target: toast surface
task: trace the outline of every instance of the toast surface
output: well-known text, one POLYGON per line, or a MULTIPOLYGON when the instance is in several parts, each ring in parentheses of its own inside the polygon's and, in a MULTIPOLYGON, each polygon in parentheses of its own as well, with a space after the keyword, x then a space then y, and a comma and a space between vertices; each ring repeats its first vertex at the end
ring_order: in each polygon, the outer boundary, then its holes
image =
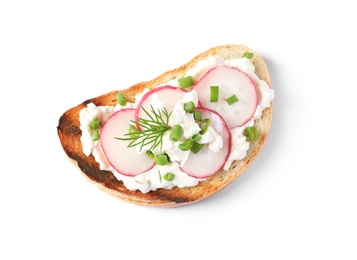
MULTIPOLYGON (((116 90, 88 100, 87 100, 63 113, 59 120, 57 131, 61 144, 65 152, 71 160, 77 163, 81 172, 100 188, 106 192, 120 199, 131 203, 148 206, 171 207, 175 207, 196 202, 208 197, 225 187, 238 177, 258 155, 262 148, 266 140, 272 119, 273 104, 263 110, 261 119, 255 121, 254 125, 259 132, 259 137, 256 141, 250 142, 250 146, 244 159, 238 161, 234 161, 228 171, 221 170, 206 180, 200 182, 197 186, 181 188, 175 187, 171 189, 160 189, 146 193, 128 190, 124 185, 122 181, 118 181, 110 171, 102 171, 92 155, 86 156, 82 150, 79 116, 80 110, 92 102, 97 106, 111 105, 115 106, 117 104, 116 95, 119 90, 116 90)), ((254 56, 251 60, 255 67, 255 73, 272 88, 270 78, 266 64, 260 55, 244 45, 232 45, 228 44, 214 47, 198 55, 185 64, 175 69, 165 72, 152 80, 136 84, 127 89, 121 90, 129 102, 135 102, 135 96, 140 93, 146 88, 152 89, 169 81, 183 77, 190 68, 194 67, 199 61, 214 55, 219 55, 226 59, 235 58, 240 58, 246 52, 253 52, 254 56)))

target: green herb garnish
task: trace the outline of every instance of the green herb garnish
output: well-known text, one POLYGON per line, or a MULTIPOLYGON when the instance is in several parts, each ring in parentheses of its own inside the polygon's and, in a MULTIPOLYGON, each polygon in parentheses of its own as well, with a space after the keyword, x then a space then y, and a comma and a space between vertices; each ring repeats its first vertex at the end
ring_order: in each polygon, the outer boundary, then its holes
POLYGON ((196 154, 202 149, 204 145, 203 143, 193 142, 192 147, 190 149, 192 153, 196 154))
POLYGON ((258 130, 254 127, 247 127, 244 132, 245 135, 248 136, 249 140, 254 141, 258 139, 259 134, 258 130))
POLYGON ((117 102, 122 106, 125 106, 126 104, 126 99, 123 93, 122 92, 118 92, 116 95, 117 102))
POLYGON ((172 181, 174 179, 175 175, 172 173, 168 172, 164 175, 164 179, 167 181, 172 181))
POLYGON ((197 134, 195 134, 191 137, 193 141, 197 142, 201 140, 201 135, 197 134))
POLYGON ((171 137, 172 141, 176 142, 179 141, 183 133, 183 131, 182 126, 178 125, 174 125, 172 128, 172 130, 171 137))
POLYGON ((153 152, 149 150, 146 151, 147 156, 151 159, 154 159, 154 155, 155 156, 153 152))
POLYGON ((195 108, 195 106, 193 102, 191 101, 189 102, 185 102, 184 105, 184 110, 187 112, 193 112, 195 108))
POLYGON ((158 172, 160 183, 162 183, 162 179, 160 171, 158 171, 158 172))
POLYGON ((187 139, 186 141, 180 144, 178 145, 180 146, 178 146, 180 150, 185 151, 187 151, 191 149, 193 145, 194 141, 191 139, 187 139))
POLYGON ((92 130, 92 140, 94 141, 98 141, 100 138, 100 134, 98 129, 94 129, 96 130, 92 130))
POLYGON ((242 56, 243 59, 244 57, 248 59, 251 59, 252 58, 254 54, 250 52, 245 52, 242 56))
POLYGON ((199 133, 203 135, 204 134, 207 132, 210 122, 210 119, 208 118, 204 119, 199 123, 199 125, 201 129, 201 131, 199 133))
POLYGON ((169 120, 171 113, 168 112, 166 108, 164 108, 161 110, 155 110, 151 104, 151 109, 149 113, 149 111, 142 107, 143 110, 149 118, 149 119, 140 118, 136 121, 131 120, 135 125, 130 125, 130 129, 128 133, 123 136, 127 137, 120 138, 116 137, 115 139, 125 141, 130 141, 127 147, 132 147, 140 145, 140 151, 144 146, 151 145, 148 149, 152 150, 159 146, 162 147, 162 141, 164 134, 172 128, 169 125, 169 120), (133 134, 133 127, 135 127, 138 131, 133 134), (140 130, 135 126, 139 126, 140 130))
POLYGON ((210 86, 210 102, 217 102, 219 97, 219 87, 217 86, 210 86))
POLYGON ((194 82, 192 76, 188 76, 186 77, 185 77, 178 79, 178 81, 180 88, 188 88, 194 85, 194 82))
POLYGON ((168 156, 165 154, 161 154, 159 155, 154 155, 154 160, 156 164, 161 166, 166 165, 167 165, 169 161, 168 160, 168 156))
POLYGON ((99 129, 100 123, 99 119, 97 118, 95 119, 90 122, 90 126, 91 130, 95 130, 99 129))
POLYGON ((226 99, 227 104, 230 105, 234 104, 234 103, 238 102, 238 97, 235 95, 234 95, 230 96, 230 97, 226 99))
POLYGON ((100 126, 100 122, 98 118, 95 119, 90 122, 90 127, 92 131, 92 140, 94 141, 98 141, 100 138, 99 128, 100 126))
POLYGON ((202 120, 202 112, 200 111, 195 111, 193 112, 194 118, 195 120, 200 121, 202 120))

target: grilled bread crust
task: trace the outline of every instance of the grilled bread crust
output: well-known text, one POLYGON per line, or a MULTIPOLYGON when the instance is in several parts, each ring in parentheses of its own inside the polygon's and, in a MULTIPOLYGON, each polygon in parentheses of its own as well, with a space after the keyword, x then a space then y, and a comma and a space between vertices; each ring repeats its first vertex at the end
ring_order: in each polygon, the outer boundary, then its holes
MULTIPOLYGON (((92 102, 97 106, 112 105, 117 105, 116 95, 119 90, 116 90, 88 100, 68 110, 60 117, 57 129, 58 136, 64 151, 73 162, 77 164, 82 173, 92 182, 106 192, 120 199, 131 203, 148 206, 167 207, 176 207, 196 202, 208 197, 225 187, 237 178, 259 154, 266 140, 272 119, 273 105, 263 110, 261 119, 255 121, 255 126, 259 132, 259 136, 258 140, 251 142, 245 158, 238 161, 234 161, 228 171, 221 170, 206 180, 193 187, 165 189, 160 189, 146 193, 128 190, 124 185, 122 181, 117 180, 111 171, 104 171, 99 169, 99 165, 92 155, 88 156, 84 155, 80 139, 81 135, 79 116, 80 110, 92 102)), ((271 82, 267 67, 264 61, 260 55, 244 45, 230 44, 213 47, 200 54, 193 58, 187 63, 175 69, 165 72, 152 80, 136 84, 122 91, 124 95, 129 102, 134 102, 136 95, 140 93, 146 88, 152 89, 169 81, 183 77, 190 68, 195 67, 198 62, 211 56, 219 55, 227 59, 234 58, 241 58, 243 53, 248 52, 253 52, 254 56, 251 60, 255 66, 255 73, 271 87, 271 82)))

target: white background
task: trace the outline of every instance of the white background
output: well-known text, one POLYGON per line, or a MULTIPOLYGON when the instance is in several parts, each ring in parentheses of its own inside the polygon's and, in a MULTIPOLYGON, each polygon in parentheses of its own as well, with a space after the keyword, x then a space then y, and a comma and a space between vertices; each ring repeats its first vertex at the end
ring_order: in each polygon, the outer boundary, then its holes
POLYGON ((0 182, 0 259, 345 259, 357 259, 357 230, 356 103, 357 19, 353 1, 226 1, 120 1, 0 1, 0 14, 1 157, 0 182), (129 204, 112 197, 84 179, 75 166, 69 162, 60 145, 56 129, 59 117, 68 109, 90 98, 143 81, 152 79, 166 70, 176 68, 210 47, 228 43, 245 44, 261 54, 266 61, 276 93, 273 120, 267 141, 260 155, 236 181, 212 197, 199 203, 175 209, 150 208, 129 204))

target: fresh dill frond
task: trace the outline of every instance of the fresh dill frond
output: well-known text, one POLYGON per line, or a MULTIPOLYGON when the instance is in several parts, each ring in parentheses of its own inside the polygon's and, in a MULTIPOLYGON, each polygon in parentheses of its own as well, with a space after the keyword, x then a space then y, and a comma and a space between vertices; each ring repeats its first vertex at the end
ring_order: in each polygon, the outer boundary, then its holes
POLYGON ((166 108, 154 110, 154 106, 150 105, 150 111, 148 111, 143 107, 141 107, 145 113, 148 117, 148 119, 142 118, 138 118, 137 121, 131 121, 135 124, 129 126, 129 132, 123 136, 127 137, 120 138, 116 137, 115 139, 125 141, 130 141, 127 147, 132 147, 140 145, 140 151, 145 146, 150 145, 149 150, 152 150, 159 146, 162 148, 162 143, 163 137, 166 132, 172 128, 169 125, 169 120, 171 113, 168 112, 166 108), (139 130, 137 126, 139 126, 139 130))

